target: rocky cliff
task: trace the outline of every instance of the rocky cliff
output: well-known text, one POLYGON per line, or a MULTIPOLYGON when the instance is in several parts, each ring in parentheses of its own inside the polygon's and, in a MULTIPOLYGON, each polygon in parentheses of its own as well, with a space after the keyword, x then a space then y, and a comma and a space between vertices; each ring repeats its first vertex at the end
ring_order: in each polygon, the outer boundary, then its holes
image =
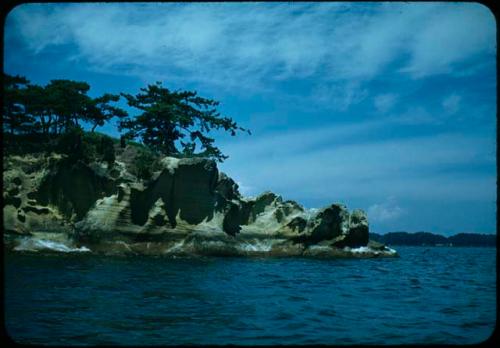
POLYGON ((109 254, 156 254, 179 255, 193 254, 210 255, 292 255, 338 257, 358 256, 365 257, 397 255, 393 250, 368 240, 369 227, 365 213, 359 209, 349 212, 343 204, 332 204, 314 212, 304 209, 301 205, 270 192, 266 192, 254 198, 242 197, 235 182, 217 169, 215 161, 199 158, 179 159, 165 156, 160 162, 160 168, 147 180, 141 180, 131 173, 124 151, 112 165, 99 162, 88 164, 72 161, 62 155, 16 156, 4 157, 3 195, 4 233, 7 248, 18 250, 35 250, 49 244, 63 249, 91 251, 109 254))

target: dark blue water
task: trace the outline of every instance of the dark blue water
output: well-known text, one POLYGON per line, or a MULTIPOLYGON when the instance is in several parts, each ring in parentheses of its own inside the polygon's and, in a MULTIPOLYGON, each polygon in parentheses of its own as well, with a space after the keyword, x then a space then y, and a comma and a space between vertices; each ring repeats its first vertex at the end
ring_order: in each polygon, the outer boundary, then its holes
POLYGON ((65 254, 51 255, 8 253, 5 259, 5 314, 7 333, 17 342, 43 344, 119 344, 123 345, 176 344, 300 344, 315 343, 336 344, 475 343, 485 340, 492 334, 496 319, 496 248, 452 248, 398 247, 401 258, 389 259, 319 260, 298 258, 201 258, 181 259, 142 257, 103 257, 86 254, 65 254))

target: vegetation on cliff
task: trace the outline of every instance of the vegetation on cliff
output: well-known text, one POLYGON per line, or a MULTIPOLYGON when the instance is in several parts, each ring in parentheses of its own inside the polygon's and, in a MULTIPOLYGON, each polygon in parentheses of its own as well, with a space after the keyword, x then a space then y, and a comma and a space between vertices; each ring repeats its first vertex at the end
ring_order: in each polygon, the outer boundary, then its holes
POLYGON ((134 95, 121 93, 117 94, 106 93, 97 97, 88 96, 90 85, 86 82, 66 80, 52 80, 45 86, 33 84, 24 77, 4 74, 3 121, 4 150, 10 154, 18 154, 40 152, 55 152, 64 153, 73 158, 88 162, 95 159, 101 159, 111 164, 115 160, 113 140, 104 135, 94 136, 95 128, 104 126, 115 118, 119 121, 119 131, 124 131, 120 144, 123 149, 127 142, 138 140, 144 145, 141 157, 143 161, 162 155, 177 157, 200 157, 211 158, 221 161, 227 158, 214 144, 214 139, 209 136, 211 129, 228 131, 233 137, 237 131, 249 131, 237 125, 231 118, 221 116, 217 109, 218 102, 198 96, 196 92, 186 91, 171 91, 159 82, 141 89, 141 93, 134 95), (121 97, 125 98, 130 108, 139 110, 139 115, 129 115, 127 111, 117 105, 121 97), (84 133, 84 126, 91 131, 84 133))
POLYGON ((230 118, 220 116, 215 107, 220 103, 216 101, 199 97, 196 92, 182 91, 170 91, 159 82, 141 89, 142 93, 136 95, 122 94, 126 99, 129 105, 141 110, 141 114, 133 118, 124 118, 120 123, 120 130, 128 130, 125 135, 129 138, 140 138, 144 144, 154 151, 169 156, 181 155, 193 156, 196 151, 197 143, 201 145, 202 151, 197 156, 214 158, 221 161, 227 158, 218 148, 213 145, 214 140, 206 135, 211 129, 224 129, 234 136, 237 130, 246 131, 246 129, 240 127, 230 118))

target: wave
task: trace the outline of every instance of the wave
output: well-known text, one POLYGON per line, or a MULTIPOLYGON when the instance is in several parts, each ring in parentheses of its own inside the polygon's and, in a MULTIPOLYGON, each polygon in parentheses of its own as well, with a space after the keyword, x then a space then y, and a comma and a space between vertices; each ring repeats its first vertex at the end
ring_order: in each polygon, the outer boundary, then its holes
POLYGON ((329 246, 315 245, 310 246, 305 249, 285 243, 283 239, 270 239, 228 240, 184 239, 168 244, 148 242, 131 243, 117 240, 105 245, 95 245, 92 250, 85 246, 75 246, 72 241, 58 234, 50 233, 41 233, 28 237, 24 237, 15 241, 14 251, 35 252, 48 252, 71 253, 93 252, 109 254, 140 254, 178 256, 197 256, 201 255, 220 256, 248 256, 263 255, 276 256, 280 255, 287 256, 319 256, 362 257, 397 256, 397 252, 393 249, 386 247, 382 250, 364 246, 356 248, 346 247, 340 250, 329 246))
POLYGON ((393 255, 397 254, 396 250, 390 248, 386 246, 385 246, 383 250, 376 250, 367 246, 360 246, 362 247, 352 248, 346 247, 345 246, 344 251, 350 252, 356 254, 371 254, 380 255, 378 254, 387 255, 393 255))
POLYGON ((248 242, 244 242, 238 243, 236 247, 240 250, 244 252, 267 252, 271 251, 274 241, 272 240, 268 240, 270 241, 260 241, 248 242))
POLYGON ((33 252, 44 251, 48 251, 63 252, 67 253, 72 252, 88 252, 92 251, 88 248, 83 246, 81 247, 76 247, 66 244, 62 242, 58 242, 50 240, 33 238, 27 238, 20 240, 19 244, 13 249, 17 251, 29 251, 33 252))

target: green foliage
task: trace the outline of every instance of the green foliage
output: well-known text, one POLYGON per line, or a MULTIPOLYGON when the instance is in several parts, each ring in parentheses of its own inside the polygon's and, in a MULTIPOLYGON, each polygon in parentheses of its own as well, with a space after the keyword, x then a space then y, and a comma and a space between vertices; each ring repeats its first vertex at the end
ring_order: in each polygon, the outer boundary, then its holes
POLYGON ((111 138, 109 137, 102 137, 101 139, 100 150, 102 154, 102 160, 103 160, 108 163, 109 166, 112 166, 115 160, 115 153, 114 144, 111 138))
POLYGON ((31 120, 30 116, 25 113, 25 108, 23 104, 24 99, 23 94, 29 82, 26 78, 19 76, 12 76, 5 74, 3 76, 3 121, 4 131, 7 130, 10 134, 19 133, 26 133, 32 131, 30 127, 31 120))
POLYGON ((54 127, 55 127, 55 133, 59 133, 63 131, 68 131, 75 125, 79 125, 79 120, 84 118, 87 104, 90 103, 90 98, 86 94, 90 88, 90 87, 87 83, 68 80, 51 80, 49 84, 45 88, 45 100, 48 112, 56 116, 54 127))
POLYGON ((25 113, 30 119, 33 124, 33 132, 48 134, 52 122, 53 116, 48 108, 46 90, 41 86, 29 84, 23 92, 22 95, 22 101, 25 113))
POLYGON ((134 173, 137 177, 143 179, 147 179, 151 178, 153 171, 161 169, 158 162, 158 157, 149 149, 137 147, 138 151, 134 161, 134 169, 135 167, 134 173))
POLYGON ((115 160, 115 150, 114 145, 115 141, 107 135, 95 132, 85 132, 82 139, 85 147, 89 151, 89 155, 92 156, 91 160, 102 160, 107 162, 111 166, 115 160))
POLYGON ((37 133, 22 133, 12 134, 8 132, 7 133, 3 132, 3 144, 4 153, 21 155, 29 153, 33 154, 54 151, 56 140, 45 137, 43 134, 37 133))
POLYGON ((133 141, 128 141, 127 144, 136 148, 144 149, 147 148, 145 145, 139 142, 133 141))
POLYGON ((212 129, 222 129, 235 135, 237 130, 246 131, 240 127, 230 118, 220 116, 216 109, 218 102, 197 96, 197 92, 182 91, 173 93, 158 82, 141 89, 142 93, 136 95, 122 94, 127 100, 129 105, 143 111, 136 118, 124 118, 120 123, 119 130, 128 130, 126 135, 131 138, 141 137, 143 143, 156 152, 168 155, 178 156, 182 155, 189 156, 197 155, 207 157, 211 157, 221 161, 227 158, 218 148, 213 145, 214 139, 206 135, 212 129), (201 145, 201 152, 195 153, 197 144, 201 145), (177 149, 176 142, 180 143, 181 149, 177 149))
POLYGON ((230 118, 221 116, 217 109, 219 102, 197 96, 197 92, 183 91, 173 92, 162 86, 160 82, 141 89, 138 95, 123 94, 129 105, 141 111, 137 117, 129 117, 126 111, 113 105, 120 100, 120 95, 106 93, 95 99, 87 95, 91 87, 85 82, 60 79, 51 81, 45 86, 33 85, 25 77, 3 74, 3 81, 3 134, 4 144, 10 153, 54 151, 66 154, 73 160, 80 159, 87 162, 93 160, 103 160, 112 165, 115 159, 114 140, 108 137, 94 132, 97 127, 102 126, 115 117, 120 118, 119 131, 125 130, 121 143, 122 149, 127 143, 138 148, 137 168, 141 177, 149 177, 156 162, 154 158, 159 154, 181 157, 210 157, 221 161, 227 158, 214 144, 214 139, 208 136, 211 130, 224 130, 234 136, 237 131, 249 131, 239 126, 230 118), (91 132, 85 133, 81 126, 81 122, 91 123, 91 132), (131 141, 137 138, 141 139, 142 144, 131 141))
POLYGON ((120 96, 107 93, 102 96, 95 98, 86 95, 91 87, 85 82, 66 80, 52 80, 45 86, 32 85, 25 78, 18 76, 12 76, 4 74, 4 121, 11 134, 18 133, 37 133, 57 135, 67 131, 74 126, 78 126, 81 121, 91 122, 93 132, 97 126, 102 126, 113 117, 127 117, 126 111, 110 104, 119 101, 120 96))
POLYGON ((110 102, 117 102, 120 98, 120 96, 106 93, 102 96, 93 99, 88 102, 87 109, 84 119, 94 124, 91 131, 93 132, 97 126, 102 126, 112 118, 117 117, 122 118, 128 115, 126 111, 120 108, 110 105, 110 102))
POLYGON ((73 126, 66 132, 60 135, 57 139, 56 144, 54 149, 59 153, 68 155, 68 159, 71 161, 81 160, 86 163, 89 163, 93 161, 106 161, 111 166, 115 160, 115 155, 114 142, 112 138, 103 134, 87 132, 83 131, 82 126, 73 126))
POLYGON ((60 153, 67 155, 69 160, 76 162, 76 161, 81 160, 87 163, 91 162, 96 156, 97 152, 94 145, 90 142, 84 140, 84 133, 83 129, 79 126, 73 126, 60 136, 57 140, 56 150, 60 153))

